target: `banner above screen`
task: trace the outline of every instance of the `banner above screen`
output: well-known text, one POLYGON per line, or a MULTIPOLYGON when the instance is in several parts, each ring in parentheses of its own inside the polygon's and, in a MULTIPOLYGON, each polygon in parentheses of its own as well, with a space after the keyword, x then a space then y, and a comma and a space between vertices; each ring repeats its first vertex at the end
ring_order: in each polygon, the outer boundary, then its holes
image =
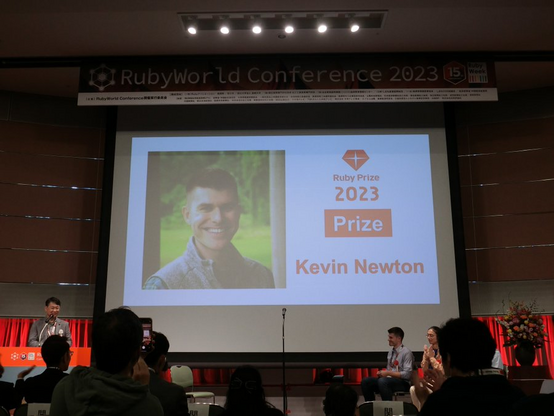
POLYGON ((366 56, 326 57, 307 56, 275 57, 259 56, 255 57, 238 57, 194 58, 134 65, 108 62, 87 65, 81 67, 78 104, 82 106, 115 105, 165 105, 297 103, 301 102, 322 103, 338 102, 349 103, 472 101, 497 101, 496 79, 493 62, 468 59, 386 57, 371 58, 366 56))

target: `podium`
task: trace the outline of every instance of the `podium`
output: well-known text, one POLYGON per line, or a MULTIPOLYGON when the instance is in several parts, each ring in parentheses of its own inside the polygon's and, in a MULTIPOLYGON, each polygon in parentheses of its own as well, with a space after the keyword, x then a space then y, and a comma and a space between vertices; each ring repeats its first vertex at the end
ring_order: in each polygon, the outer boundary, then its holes
POLYGON ((542 384, 545 379, 551 379, 551 375, 548 366, 542 365, 544 366, 508 366, 508 378, 512 384, 522 389, 525 394, 528 395, 539 394, 542 384))
MULTIPOLYGON (((22 367, 26 368, 35 365, 38 367, 45 367, 46 365, 42 357, 41 351, 41 347, 0 347, 0 355, 2 358, 2 365, 5 367, 22 367)), ((91 358, 91 348, 69 348, 73 353, 70 364, 71 367, 78 366, 90 366, 91 358)))

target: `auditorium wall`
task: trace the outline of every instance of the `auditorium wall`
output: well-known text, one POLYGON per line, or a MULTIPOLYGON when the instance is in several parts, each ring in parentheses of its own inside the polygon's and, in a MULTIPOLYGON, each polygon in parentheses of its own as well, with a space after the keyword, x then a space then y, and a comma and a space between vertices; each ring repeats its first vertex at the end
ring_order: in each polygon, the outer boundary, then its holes
MULTIPOLYGON (((63 317, 92 317, 97 262, 106 112, 104 108, 77 107, 74 99, 0 92, 0 253, 0 317, 33 317, 41 314, 45 297, 56 295, 63 300, 63 317)), ((528 301, 536 299, 547 314, 554 310, 554 88, 502 94, 499 102, 457 104, 456 123, 468 275, 472 313, 481 316, 496 314, 502 307, 502 301, 509 299, 528 301)))
POLYGON ((62 317, 91 317, 95 286, 100 218, 101 188, 103 168, 105 121, 105 109, 76 107, 76 99, 71 99, 4 92, 0 94, 0 231, 0 317, 37 317, 43 314, 44 300, 51 295, 62 299, 62 317))
POLYGON ((540 309, 549 314, 554 313, 554 87, 502 94, 498 102, 458 104, 456 118, 462 206, 467 264, 472 314, 478 316, 494 315, 502 309, 502 302, 510 299, 527 302, 537 301, 540 309))

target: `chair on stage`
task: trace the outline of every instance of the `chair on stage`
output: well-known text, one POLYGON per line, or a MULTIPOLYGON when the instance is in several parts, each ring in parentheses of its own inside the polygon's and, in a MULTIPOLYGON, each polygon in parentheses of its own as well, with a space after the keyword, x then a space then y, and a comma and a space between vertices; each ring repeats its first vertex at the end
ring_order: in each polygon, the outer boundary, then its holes
POLYGON ((8 410, 3 407, 0 406, 0 416, 10 416, 10 414, 8 410))
POLYGON ((177 384, 186 389, 190 388, 192 390, 186 392, 188 398, 192 399, 193 402, 195 402, 199 399, 203 399, 210 398, 215 404, 215 394, 212 392, 208 392, 204 391, 200 392, 194 391, 194 386, 193 373, 190 367, 186 366, 177 366, 179 365, 170 367, 172 382, 177 384))
POLYGON ((194 411, 197 416, 220 416, 224 414, 226 410, 222 406, 212 403, 189 403, 189 411, 192 415, 194 411))
POLYGON ((400 401, 370 401, 362 403, 359 407, 359 412, 360 416, 378 416, 399 415, 417 415, 419 410, 411 403, 400 401))
POLYGON ((17 408, 14 413, 14 416, 50 416, 50 411, 51 403, 27 403, 29 404, 24 404, 17 408))

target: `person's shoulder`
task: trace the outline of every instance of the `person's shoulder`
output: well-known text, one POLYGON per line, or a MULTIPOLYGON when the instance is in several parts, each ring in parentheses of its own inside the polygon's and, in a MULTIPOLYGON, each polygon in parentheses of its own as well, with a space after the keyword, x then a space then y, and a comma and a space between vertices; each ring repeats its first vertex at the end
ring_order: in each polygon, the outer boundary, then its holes
POLYGON ((264 412, 264 416, 282 416, 284 415, 282 411, 274 407, 268 407, 265 413, 264 412))
POLYGON ((144 398, 140 404, 139 402, 140 413, 131 413, 135 416, 145 415, 150 416, 163 416, 164 414, 163 408, 159 399, 154 395, 148 391, 146 396, 144 398))
POLYGON ((410 348, 409 348, 403 344, 402 347, 402 351, 405 351, 406 353, 410 353, 414 354, 413 353, 410 348))
POLYGON ((441 415, 447 414, 448 410, 453 401, 450 392, 443 388, 448 381, 447 379, 441 387, 442 388, 438 390, 429 395, 422 408, 418 415, 422 416, 426 416, 441 415))
POLYGON ((144 289, 166 289, 171 288, 173 283, 182 280, 186 275, 188 273, 189 267, 187 263, 182 255, 167 264, 147 279, 144 285, 144 289))
POLYGON ((182 392, 183 388, 182 387, 174 383, 168 381, 161 378, 151 371, 150 376, 150 384, 151 386, 155 386, 163 388, 165 390, 176 390, 174 391, 181 390, 182 392))
POLYGON ((45 323, 43 318, 38 318, 34 320, 31 326, 31 328, 38 326, 41 324, 41 320, 44 324, 45 323))
POLYGON ((262 264, 256 261, 246 257, 243 257, 246 267, 250 270, 252 274, 264 278, 269 282, 273 283, 273 274, 271 270, 262 264))
POLYGON ((243 257, 244 260, 247 265, 252 268, 256 269, 263 270, 267 273, 272 275, 272 274, 271 270, 259 262, 255 260, 251 259, 247 257, 243 257))
POLYGON ((12 389, 14 385, 14 384, 10 382, 0 381, 0 389, 5 390, 12 389))
POLYGON ((511 411, 510 416, 524 416, 532 414, 548 416, 546 415, 552 415, 554 411, 554 392, 549 394, 538 394, 524 397, 513 404, 511 411))

